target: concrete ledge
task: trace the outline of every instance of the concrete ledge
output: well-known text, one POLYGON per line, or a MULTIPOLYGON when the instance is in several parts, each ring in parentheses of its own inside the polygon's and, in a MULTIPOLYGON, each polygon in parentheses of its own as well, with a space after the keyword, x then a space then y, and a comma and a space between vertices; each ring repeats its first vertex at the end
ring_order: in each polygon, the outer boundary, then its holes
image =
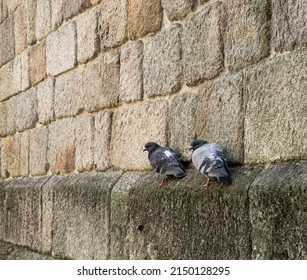
MULTIPOLYGON (((223 187, 216 183, 211 184, 207 191, 201 186, 206 179, 194 169, 189 169, 186 177, 180 180, 170 179, 163 188, 159 187, 160 176, 153 172, 112 172, 71 174, 67 176, 36 177, 0 182, 0 206, 3 210, 0 214, 0 240, 14 244, 25 246, 32 250, 62 259, 291 259, 307 259, 307 162, 287 163, 268 166, 245 166, 232 168, 233 185, 223 187)), ((19 258, 28 258, 26 252, 9 256, 19 258)), ((8 256, 7 250, 2 246, 0 254, 8 256)))

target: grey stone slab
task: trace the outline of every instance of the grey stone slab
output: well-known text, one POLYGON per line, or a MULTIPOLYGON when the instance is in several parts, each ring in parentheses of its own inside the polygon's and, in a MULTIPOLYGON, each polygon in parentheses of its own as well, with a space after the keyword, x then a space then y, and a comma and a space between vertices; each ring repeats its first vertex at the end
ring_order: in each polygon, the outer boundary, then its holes
POLYGON ((171 21, 182 19, 186 17, 193 9, 195 6, 195 0, 162 0, 162 5, 165 10, 168 17, 171 21))
POLYGON ((55 116, 54 111, 54 86, 55 80, 51 78, 44 81, 37 86, 38 116, 38 121, 41 123, 49 123, 49 122, 54 120, 55 116))
POLYGON ((51 31, 51 2, 53 1, 47 0, 36 0, 36 6, 35 27, 35 37, 39 40, 40 40, 46 37, 51 31))
POLYGON ((14 17, 15 16, 11 15, 0 25, 0 36, 1 40, 0 51, 0 67, 4 64, 5 64, 14 58, 15 54, 15 46, 14 25, 14 17))
MULTIPOLYGON (((8 181, 4 181, 0 180, 0 216, 0 240, 3 240, 5 235, 5 207, 4 209, 5 201, 5 186, 10 182, 8 181)), ((0 149, 0 155, 1 153, 1 147, 0 149)), ((0 251, 1 253, 1 249, 0 251)))

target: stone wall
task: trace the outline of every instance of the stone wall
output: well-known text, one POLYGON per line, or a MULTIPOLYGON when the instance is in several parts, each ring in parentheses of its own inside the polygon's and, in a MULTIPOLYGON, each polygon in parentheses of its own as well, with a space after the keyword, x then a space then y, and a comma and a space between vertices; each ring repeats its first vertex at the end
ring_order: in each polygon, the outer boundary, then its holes
POLYGON ((307 97, 307 6, 305 1, 270 0, 152 0, 74 0, 0 0, 0 242, 0 249, 15 245, 57 258, 90 259, 224 259, 307 259, 307 97), (207 193, 201 186, 204 178, 191 167, 185 179, 170 182, 164 189, 158 187, 158 175, 151 172, 143 146, 148 140, 171 146, 190 159, 189 144, 194 138, 205 139, 223 146, 231 164, 234 181, 231 187, 212 186, 207 193))

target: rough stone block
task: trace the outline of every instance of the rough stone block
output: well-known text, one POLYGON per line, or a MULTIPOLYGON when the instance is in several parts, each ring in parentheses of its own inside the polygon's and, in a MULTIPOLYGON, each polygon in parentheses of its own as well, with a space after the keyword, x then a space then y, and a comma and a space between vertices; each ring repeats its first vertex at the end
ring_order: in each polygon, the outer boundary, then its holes
POLYGON ((8 14, 6 0, 1 0, 0 3, 0 24, 6 19, 8 14))
POLYGON ((16 135, 14 136, 9 136, 3 139, 2 138, 1 159, 1 177, 6 178, 10 177, 15 177, 20 176, 20 135, 16 135))
POLYGON ((0 49, 0 67, 4 64, 5 64, 14 58, 15 52, 15 45, 14 24, 14 16, 9 16, 0 26, 0 36, 1 40, 0 49))
POLYGON ((33 47, 30 51, 29 64, 29 73, 30 77, 31 85, 35 85, 40 82, 44 79, 46 78, 46 44, 44 41, 33 47))
POLYGON ((128 9, 126 0, 115 0, 111 1, 103 1, 101 8, 101 14, 99 20, 99 30, 101 46, 101 50, 103 51, 107 49, 116 47, 124 43, 127 39, 127 9, 128 9))
POLYGON ((77 56, 78 62, 84 63, 91 59, 95 55, 96 55, 100 48, 100 44, 98 34, 98 9, 91 9, 90 11, 83 14, 76 20, 77 32, 77 56))
POLYGON ((27 50, 15 57, 13 67, 13 93, 23 91, 28 88, 29 88, 30 84, 29 73, 29 54, 27 50))
POLYGON ((119 56, 117 51, 112 51, 96 58, 96 59, 88 63, 85 68, 83 74, 83 102, 85 110, 90 111, 97 111, 101 109, 113 106, 118 104, 119 98, 119 75, 120 69, 119 56))
POLYGON ((51 8, 52 6, 51 13, 51 17, 52 29, 54 30, 58 29, 58 27, 62 24, 64 16, 63 11, 63 0, 55 0, 51 1, 51 8))
POLYGON ((69 0, 62 0, 62 6, 64 18, 66 20, 77 14, 81 12, 86 8, 88 8, 91 4, 91 0, 77 0, 73 1, 69 0))
POLYGON ((307 20, 306 16, 307 12, 307 2, 304 0, 293 1, 287 0, 279 0, 275 1, 272 1, 272 44, 274 48, 278 51, 289 50, 296 46, 300 46, 307 43, 307 20))
POLYGON ((5 103, 0 103, 0 113, 0 137, 3 137, 7 135, 8 134, 7 123, 7 102, 3 102, 5 103))
POLYGON ((168 17, 170 21, 179 20, 185 18, 193 9, 195 5, 195 1, 193 0, 162 0, 162 5, 165 10, 168 17))
POLYGON ((42 217, 41 208, 41 188, 49 178, 47 177, 43 177, 39 178, 33 178, 14 180, 9 183, 5 188, 5 241, 22 246, 26 246, 39 251, 41 250, 41 215, 42 217))
POLYGON ((143 44, 140 40, 136 42, 129 43, 122 47, 120 58, 120 99, 125 102, 132 102, 143 99, 143 71, 142 67, 143 59, 143 44))
POLYGON ((110 150, 112 164, 114 167, 126 170, 142 170, 150 168, 147 157, 147 153, 143 153, 144 146, 145 142, 154 141, 162 145, 166 145, 166 128, 167 108, 168 106, 166 101, 158 101, 156 102, 142 102, 144 103, 132 107, 121 109, 115 112, 113 116, 112 126, 111 151, 110 150))
POLYGON ((109 173, 96 173, 74 174, 70 175, 53 187, 53 252, 56 256, 77 259, 108 259, 110 254, 110 219, 111 189, 120 177, 121 173, 107 172, 109 173))
POLYGON ((82 108, 82 98, 81 79, 80 70, 76 69, 64 74, 60 76, 55 80, 54 95, 54 110, 56 118, 59 118, 69 116, 73 116, 77 114, 82 108))
POLYGON ((94 165, 95 169, 99 171, 103 171, 110 167, 110 161, 109 150, 111 138, 111 132, 112 112, 101 112, 95 116, 94 127, 93 149, 93 153, 94 165))
POLYGON ((206 178, 196 170, 188 170, 188 176, 180 180, 170 180, 162 190, 159 186, 160 175, 152 172, 144 173, 139 180, 134 174, 129 178, 128 174, 122 177, 114 189, 113 206, 120 203, 121 207, 117 209, 111 205, 112 213, 111 217, 122 217, 122 225, 129 224, 126 232, 117 226, 117 221, 112 219, 112 231, 111 244, 121 242, 122 250, 115 250, 114 258, 126 258, 129 251, 129 259, 251 259, 251 226, 249 222, 249 205, 248 190, 256 174, 260 173, 262 168, 253 168, 242 167, 231 170, 233 181, 232 186, 222 187, 218 184, 213 182, 208 191, 204 191, 202 184, 206 178), (125 207, 129 209, 127 214, 125 207))
POLYGON ((15 53, 18 54, 25 50, 27 47, 27 23, 26 18, 25 5, 23 4, 17 8, 15 15, 15 26, 14 24, 15 32, 15 53))
POLYGON ((29 90, 20 94, 16 97, 15 106, 15 126, 17 131, 21 131, 32 128, 34 127, 38 119, 37 110, 37 101, 36 90, 37 89, 33 88, 29 90))
POLYGON ((27 42, 29 45, 33 45, 36 41, 35 32, 35 24, 36 16, 37 4, 37 0, 25 0, 26 17, 27 25, 27 42))
POLYGON ((76 139, 76 167, 77 171, 81 172, 86 171, 90 171, 93 166, 93 153, 96 152, 93 148, 93 142, 94 122, 94 118, 90 116, 82 117, 76 119, 76 125, 75 129, 76 139))
POLYGON ((41 126, 31 130, 30 135, 30 145, 29 162, 29 166, 30 174, 33 176, 41 175, 45 175, 48 169, 47 155, 48 141, 48 128, 44 126, 41 126))
POLYGON ((76 147, 75 140, 75 119, 62 119, 64 120, 59 120, 53 123, 49 126, 48 156, 48 160, 52 172, 57 174, 60 173, 69 173, 75 170, 75 151, 76 147))
POLYGON ((145 1, 147 0, 128 0, 128 35, 129 39, 133 40, 144 36, 149 33, 156 32, 161 29, 162 21, 162 12, 161 1, 159 0, 145 1))
POLYGON ((35 27, 35 35, 38 40, 40 40, 46 37, 51 31, 51 1, 49 0, 36 0, 37 4, 36 8, 35 27))
MULTIPOLYGON (((19 164, 19 175, 25 177, 29 175, 29 170, 30 144, 30 132, 29 130, 27 131, 22 132, 24 133, 19 134, 20 141, 20 145, 19 164)), ((16 137, 18 136, 13 136, 16 137)))
POLYGON ((185 80, 188 86, 197 84, 214 77, 223 70, 223 56, 222 47, 221 26, 222 22, 221 15, 221 6, 219 2, 217 2, 205 8, 199 12, 187 18, 186 26, 183 33, 183 56, 185 80))
POLYGON ((54 79, 50 78, 51 79, 46 80, 38 85, 37 90, 38 110, 38 118, 40 123, 48 123, 54 119, 54 79))
POLYGON ((15 85, 12 82, 14 77, 13 72, 14 61, 10 61, 10 62, 0 68, 0 101, 3 101, 10 97, 15 93, 15 88, 14 90, 15 85))
POLYGON ((197 95, 193 94, 183 94, 185 95, 176 96, 171 103, 168 124, 168 132, 169 146, 174 149, 178 152, 186 159, 191 159, 191 151, 189 151, 190 144, 192 140, 196 138, 196 111, 198 102, 197 95))
POLYGON ((307 106, 306 96, 307 80, 307 62, 307 49, 301 49, 301 50, 276 57, 265 63, 260 64, 246 72, 246 85, 244 94, 245 112, 244 132, 245 162, 250 163, 271 162, 278 161, 307 159, 307 152, 306 148, 307 144, 307 120, 306 116, 307 106))
POLYGON ((5 139, 0 138, 0 178, 6 178, 7 176, 6 170, 7 170, 5 154, 5 147, 4 143, 5 139))
MULTIPOLYGON (((10 182, 8 181, 0 181, 0 210, 1 208, 0 215, 0 240, 3 240, 5 235, 5 222, 4 224, 5 218, 5 212, 4 208, 5 196, 5 186, 10 182)), ((0 251, 1 253, 1 248, 0 251)), ((0 149, 1 151, 1 147, 0 149)))
POLYGON ((181 58, 181 38, 182 28, 180 24, 175 24, 160 32, 156 35, 149 38, 148 42, 145 43, 144 48, 144 60, 143 64, 144 74, 144 91, 147 96, 150 97, 157 95, 164 95, 178 91, 181 86, 182 69, 181 58))
POLYGON ((16 131, 15 120, 16 106, 16 102, 17 98, 16 97, 12 97, 6 102, 7 106, 7 133, 10 134, 14 134, 16 131))
POLYGON ((250 190, 250 215, 252 227, 252 259, 290 259, 295 260, 302 259, 306 259, 307 255, 307 179, 306 171, 307 167, 307 162, 299 163, 286 163, 267 167, 255 180, 250 190))
POLYGON ((206 140, 210 142, 216 143, 223 147, 227 158, 230 162, 243 163, 244 161, 244 142, 243 138, 244 130, 244 115, 243 92, 243 78, 241 74, 236 74, 223 77, 216 80, 208 86, 200 87, 196 116, 196 134, 197 138, 206 140))
POLYGON ((22 2, 24 0, 6 0, 6 3, 9 15, 10 13, 11 15, 22 2))
POLYGON ((47 36, 46 47, 46 58, 47 74, 56 75, 66 71, 74 67, 76 60, 76 32, 75 23, 68 23, 56 31, 51 33, 47 36))
POLYGON ((230 70, 236 70, 258 61, 265 56, 269 55, 270 49, 270 20, 269 15, 270 5, 270 1, 266 0, 233 0, 225 2, 227 18, 225 42, 225 53, 228 66, 230 70))

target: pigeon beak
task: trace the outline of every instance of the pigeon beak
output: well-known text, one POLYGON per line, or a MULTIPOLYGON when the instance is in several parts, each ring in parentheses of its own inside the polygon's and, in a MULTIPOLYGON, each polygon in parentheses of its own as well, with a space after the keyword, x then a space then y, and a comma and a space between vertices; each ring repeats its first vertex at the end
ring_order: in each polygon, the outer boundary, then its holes
POLYGON ((148 149, 144 148, 143 152, 147 150, 148 149))
POLYGON ((190 145, 189 150, 193 150, 193 147, 191 146, 190 145))

